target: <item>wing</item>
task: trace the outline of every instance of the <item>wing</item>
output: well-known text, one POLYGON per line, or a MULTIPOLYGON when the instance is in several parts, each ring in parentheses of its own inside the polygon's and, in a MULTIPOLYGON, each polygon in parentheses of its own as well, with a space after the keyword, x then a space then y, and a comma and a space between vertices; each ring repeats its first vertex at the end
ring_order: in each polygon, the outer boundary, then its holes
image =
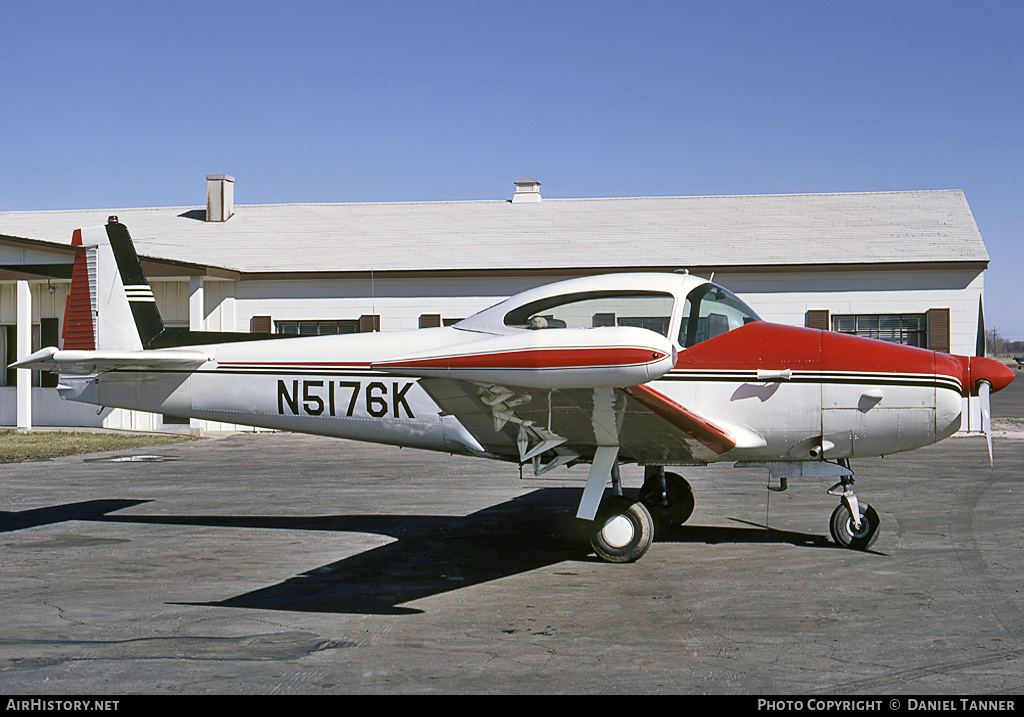
POLYGON ((444 412, 455 416, 488 452, 513 460, 524 461, 539 457, 564 456, 563 463, 576 458, 588 460, 598 445, 619 445, 619 457, 645 464, 692 465, 713 462, 732 450, 766 445, 762 436, 748 428, 697 413, 680 405, 647 384, 626 388, 535 390, 507 386, 485 385, 453 379, 423 379, 419 383, 444 412))
POLYGON ((60 350, 54 347, 46 347, 12 364, 10 368, 43 370, 70 375, 89 375, 122 368, 146 368, 197 367, 210 360, 207 355, 198 351, 175 350, 133 351, 118 351, 60 350))

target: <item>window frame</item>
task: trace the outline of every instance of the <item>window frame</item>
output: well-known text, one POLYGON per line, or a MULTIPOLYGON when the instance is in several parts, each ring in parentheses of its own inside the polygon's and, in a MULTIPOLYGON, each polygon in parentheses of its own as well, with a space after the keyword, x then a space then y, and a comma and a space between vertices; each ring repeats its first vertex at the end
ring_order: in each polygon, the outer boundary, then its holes
POLYGON ((922 348, 929 348, 928 312, 896 312, 892 313, 881 313, 831 314, 830 325, 833 332, 884 341, 891 343, 922 348), (894 317, 899 317, 899 329, 882 327, 886 318, 891 323, 894 317), (839 324, 853 320, 853 330, 843 330, 839 324), (885 333, 891 335, 893 331, 898 331, 899 341, 884 337, 885 333), (907 325, 909 318, 917 323, 917 328, 907 325), (905 340, 911 336, 916 337, 916 343, 905 340))
POLYGON ((574 328, 598 328, 604 325, 612 325, 608 323, 609 317, 615 316, 615 326, 637 326, 637 323, 619 323, 620 318, 629 321, 638 321, 655 318, 666 320, 664 336, 669 337, 679 301, 678 296, 669 291, 646 289, 597 289, 592 291, 574 292, 544 297, 531 302, 514 307, 503 316, 504 327, 523 330, 532 330, 529 325, 529 319, 560 307, 595 300, 627 298, 661 299, 670 302, 669 311, 664 316, 650 317, 619 317, 612 312, 598 311, 594 313, 592 319, 596 321, 596 317, 602 317, 601 323, 587 327, 574 328))
POLYGON ((762 321, 758 314, 733 292, 712 282, 707 282, 696 287, 687 294, 681 303, 680 322, 676 340, 677 344, 684 349, 692 347, 738 328, 730 328, 725 331, 698 340, 698 336, 701 316, 700 311, 705 296, 713 290, 722 292, 735 303, 730 308, 738 309, 744 317, 743 325, 755 322, 762 321))

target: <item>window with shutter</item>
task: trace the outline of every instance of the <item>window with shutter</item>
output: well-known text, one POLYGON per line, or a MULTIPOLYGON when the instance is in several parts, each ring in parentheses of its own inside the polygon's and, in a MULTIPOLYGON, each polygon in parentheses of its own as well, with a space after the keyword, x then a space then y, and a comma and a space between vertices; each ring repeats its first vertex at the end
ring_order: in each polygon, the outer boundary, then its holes
POLYGON ((805 315, 805 327, 820 330, 829 330, 829 310, 825 309, 808 310, 805 315))

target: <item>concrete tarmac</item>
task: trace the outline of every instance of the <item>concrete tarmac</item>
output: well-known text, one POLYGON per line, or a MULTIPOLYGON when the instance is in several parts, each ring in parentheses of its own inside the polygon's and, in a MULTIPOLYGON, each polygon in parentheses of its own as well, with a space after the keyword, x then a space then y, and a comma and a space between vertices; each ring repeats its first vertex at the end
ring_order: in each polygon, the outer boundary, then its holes
MULTIPOLYGON (((828 479, 793 479, 785 493, 768 493, 765 473, 724 465, 683 471, 694 486, 698 506, 688 525, 659 538, 638 564, 608 565, 591 556, 573 517, 587 469, 560 469, 555 478, 521 479, 514 465, 291 434, 248 434, 153 449, 0 466, 0 615, 0 694, 681 693, 800 695, 1017 694, 1024 688, 1024 438, 1007 430, 995 443, 996 467, 990 470, 984 438, 961 436, 910 454, 854 462, 859 498, 873 505, 882 517, 882 535, 869 553, 835 547, 826 526, 837 499, 827 495, 828 479)), ((642 471, 623 468, 626 487, 638 487, 642 471)), ((997 415, 1024 415, 1007 401, 997 415)))

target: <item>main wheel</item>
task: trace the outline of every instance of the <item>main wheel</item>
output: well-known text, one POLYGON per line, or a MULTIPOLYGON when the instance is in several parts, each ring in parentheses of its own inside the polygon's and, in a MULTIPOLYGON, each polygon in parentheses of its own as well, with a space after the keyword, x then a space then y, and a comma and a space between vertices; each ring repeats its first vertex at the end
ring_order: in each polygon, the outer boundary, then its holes
POLYGON ((654 481, 645 481, 640 491, 640 499, 658 524, 668 527, 674 527, 685 523, 692 514, 695 505, 695 501, 691 485, 681 476, 675 473, 665 472, 665 478, 667 502, 662 501, 660 491, 654 481))
POLYGON ((601 502, 594 524, 596 528, 591 537, 591 545, 598 556, 607 562, 634 562, 645 554, 653 541, 654 529, 654 522, 649 512, 642 503, 623 496, 610 496, 601 502))
POLYGON ((854 522, 851 514, 845 503, 840 503, 833 513, 830 520, 830 531, 835 542, 843 547, 861 550, 866 550, 872 546, 879 535, 880 519, 877 513, 869 504, 859 503, 860 521, 859 529, 854 527, 854 522))

